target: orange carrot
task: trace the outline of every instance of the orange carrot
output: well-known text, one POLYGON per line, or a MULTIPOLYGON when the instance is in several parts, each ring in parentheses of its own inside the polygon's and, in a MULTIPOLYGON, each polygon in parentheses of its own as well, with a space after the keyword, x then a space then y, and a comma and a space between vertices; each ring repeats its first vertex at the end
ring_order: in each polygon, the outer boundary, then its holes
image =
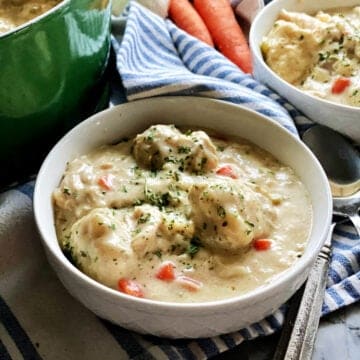
POLYGON ((256 239, 253 244, 255 249, 258 251, 262 251, 270 249, 272 244, 271 240, 267 239, 256 239))
POLYGON ((332 88, 331 90, 333 94, 341 94, 347 87, 351 85, 351 80, 348 78, 340 77, 336 79, 332 86, 332 88))
POLYGON ((140 286, 136 281, 123 278, 120 278, 118 282, 118 289, 122 292, 129 295, 136 297, 140 297, 140 298, 144 297, 143 291, 142 290, 140 286))
POLYGON ((192 5, 188 0, 171 0, 169 8, 169 16, 177 26, 191 35, 213 47, 214 45, 212 39, 208 30, 204 22, 192 5))
POLYGON ((247 41, 243 32, 235 17, 234 13, 229 0, 194 0, 194 6, 204 21, 211 35, 216 46, 221 53, 238 66, 246 73, 252 73, 252 60, 250 50, 247 41))
POLYGON ((108 174, 103 176, 98 179, 98 185, 99 185, 106 190, 111 190, 113 185, 113 180, 115 177, 115 176, 111 174, 108 174))
POLYGON ((216 174, 233 178, 233 179, 237 179, 238 177, 234 172, 231 166, 229 165, 225 165, 221 167, 216 171, 216 174))
POLYGON ((162 263, 157 273, 156 272, 156 277, 161 280, 166 281, 171 281, 175 279, 175 266, 171 261, 167 261, 163 263, 162 263))

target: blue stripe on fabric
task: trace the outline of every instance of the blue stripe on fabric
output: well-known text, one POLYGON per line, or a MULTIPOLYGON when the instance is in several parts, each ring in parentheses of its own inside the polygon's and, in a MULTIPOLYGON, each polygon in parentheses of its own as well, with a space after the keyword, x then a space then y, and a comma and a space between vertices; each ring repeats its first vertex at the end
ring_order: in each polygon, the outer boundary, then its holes
POLYGON ((219 68, 219 65, 215 63, 211 63, 209 67, 204 71, 201 73, 206 76, 211 76, 212 73, 219 68))
POLYGON ((134 39, 134 43, 132 45, 132 50, 134 58, 134 63, 136 63, 138 67, 138 71, 141 73, 142 69, 147 67, 149 62, 152 63, 153 61, 151 56, 145 53, 141 49, 135 41, 136 38, 138 38, 134 36, 133 39, 134 39))
POLYGON ((322 306, 322 310, 321 311, 322 315, 324 315, 330 312, 330 309, 328 305, 324 302, 322 306))
POLYGON ((31 199, 33 198, 34 184, 33 182, 29 183, 26 183, 17 187, 16 189, 22 193, 26 195, 31 199))
MULTIPOLYGON (((180 48, 181 51, 181 55, 185 53, 192 47, 192 43, 186 39, 186 37, 185 36, 181 36, 180 39, 182 39, 175 44, 178 49, 180 48)), ((184 67, 184 64, 183 65, 184 67)))
MULTIPOLYGON (((224 99, 222 100, 228 101, 239 104, 250 103, 256 103, 256 97, 253 96, 253 94, 245 92, 240 95, 242 96, 233 96, 224 94, 222 97, 220 94, 219 98, 224 99)), ((261 111, 269 111, 266 109, 262 108, 258 110, 261 111)))
POLYGON ((25 359, 38 360, 42 359, 35 348, 30 339, 13 313, 2 297, 0 295, 0 320, 3 324, 5 328, 15 343, 18 349, 25 359))
POLYGON ((130 358, 137 357, 138 360, 140 355, 144 359, 155 360, 153 356, 137 341, 135 337, 131 332, 113 324, 105 320, 100 319, 100 320, 122 348, 126 351, 130 358))
POLYGON ((140 29, 152 35, 153 36, 158 38, 161 46, 168 49, 172 51, 175 48, 171 40, 169 33, 167 29, 164 25, 164 20, 158 17, 152 16, 152 13, 147 11, 148 12, 142 12, 141 15, 137 19, 144 27, 140 29))
MULTIPOLYGON (((180 95, 193 94, 194 94, 200 91, 206 91, 210 90, 208 89, 203 85, 191 85, 191 83, 187 89, 183 89, 177 90, 172 92, 172 91, 167 92, 167 95, 171 95, 174 93, 176 93, 180 95)), ((128 95, 139 94, 139 90, 140 86, 136 86, 128 90, 128 95)), ((141 86, 141 92, 149 91, 154 89, 154 86, 151 84, 147 84, 149 85, 145 85, 141 86)), ((167 86, 172 87, 170 86, 174 86, 177 84, 169 82, 170 83, 162 86, 167 86)))
POLYGON ((137 48, 141 48, 142 53, 148 60, 144 65, 151 68, 156 67, 161 67, 168 66, 174 64, 178 66, 180 65, 178 57, 172 52, 166 49, 160 49, 155 39, 140 33, 138 36, 137 42, 133 45, 137 47, 137 48), (154 52, 158 52, 158 55, 161 55, 161 59, 153 56, 154 52))
POLYGON ((197 339, 196 343, 199 345, 206 355, 209 358, 215 355, 219 354, 219 350, 214 342, 209 338, 203 338, 201 339, 197 339))
POLYGON ((11 360, 10 354, 8 352, 6 348, 2 342, 0 338, 0 359, 3 360, 11 360))
POLYGON ((353 298, 357 300, 360 299, 360 295, 359 291, 355 288, 350 280, 346 279, 344 279, 341 285, 346 292, 353 298))
POLYGON ((232 348, 236 346, 237 346, 237 345, 232 336, 230 335, 221 335, 220 337, 226 345, 228 348, 232 348))
MULTIPOLYGON (((247 83, 249 80, 249 75, 247 74, 236 74, 236 75, 232 77, 229 79, 230 76, 224 78, 225 80, 230 82, 234 84, 235 85, 239 86, 240 85, 244 87, 247 87, 247 83)), ((260 92, 258 91, 257 91, 258 93, 260 92)), ((259 85, 258 83, 257 85, 259 85)))
POLYGON ((260 85, 256 82, 251 82, 247 84, 246 87, 252 90, 253 90, 260 85))
MULTIPOLYGON (((287 103, 284 99, 279 97, 278 94, 277 94, 270 90, 267 91, 269 91, 269 95, 266 95, 274 101, 278 102, 277 103, 283 107, 285 107, 285 106, 287 103)), ((263 89, 262 92, 264 91, 263 89)))
POLYGON ((260 336, 264 336, 266 334, 263 328, 259 323, 256 323, 252 325, 252 327, 260 336))
POLYGON ((352 240, 360 240, 359 236, 357 234, 349 232, 342 230, 336 229, 335 232, 337 235, 342 236, 348 238, 352 240))
POLYGON ((265 88, 266 89, 263 89, 259 92, 263 95, 269 97, 272 93, 270 90, 265 88))
MULTIPOLYGON (((184 53, 182 57, 185 64, 189 69, 189 63, 193 62, 196 57, 208 52, 208 49, 194 47, 194 51, 190 51, 190 49, 185 53, 184 53)), ((196 62, 195 63, 196 65, 196 62)))
POLYGON ((201 67, 206 64, 210 62, 211 60, 211 56, 212 58, 211 54, 207 54, 207 55, 203 57, 194 65, 193 70, 197 72, 198 72, 201 67))
MULTIPOLYGON (((245 103, 256 104, 257 111, 270 112, 278 117, 280 116, 284 118, 287 113, 285 109, 278 109, 276 105, 269 99, 259 94, 257 95, 252 91, 244 87, 237 90, 238 94, 233 95, 233 88, 222 87, 220 90, 230 90, 232 91, 231 95, 225 92, 225 93, 219 96, 223 99, 235 103, 245 103), (262 106, 259 105, 262 104, 262 106)), ((288 118, 286 118, 286 122, 290 122, 288 118)))
POLYGON ((222 79, 231 74, 233 72, 231 71, 232 70, 226 69, 224 70, 217 75, 218 78, 222 79))
POLYGON ((252 339, 252 335, 251 334, 247 328, 244 328, 239 331, 239 332, 243 337, 243 338, 247 340, 252 339))
POLYGON ((267 317, 266 316, 266 321, 270 324, 271 328, 275 330, 279 330, 281 328, 281 324, 278 321, 275 316, 271 315, 267 317))
MULTIPOLYGON (((140 33, 143 38, 145 37, 152 41, 154 45, 159 47, 159 51, 162 53, 170 53, 176 55, 175 49, 173 45, 169 39, 169 34, 163 29, 160 30, 161 34, 153 31, 157 25, 152 21, 147 18, 147 19, 139 17, 137 20, 137 29, 145 30, 140 33)), ((177 61, 180 66, 183 65, 177 57, 177 61)), ((140 37, 137 41, 141 45, 140 37)))
MULTIPOLYGON (((212 89, 207 88, 206 85, 192 85, 194 86, 190 87, 184 91, 176 91, 171 93, 174 94, 182 95, 181 92, 191 94, 194 96, 204 97, 208 97, 202 93, 210 91, 212 91, 212 89)), ((220 97, 214 97, 214 99, 222 100, 222 98, 220 97)))
POLYGON ((299 112, 295 109, 287 109, 287 110, 291 117, 293 117, 293 118, 299 115, 299 112))
POLYGON ((172 345, 168 344, 167 345, 159 344, 159 348, 166 354, 169 360, 179 360, 180 358, 180 357, 173 348, 172 345))
MULTIPOLYGON (((140 45, 148 48, 146 50, 142 50, 143 52, 148 51, 152 52, 146 56, 148 57, 146 58, 151 59, 151 67, 149 68, 154 68, 154 64, 157 67, 155 68, 164 69, 166 66, 168 70, 172 69, 173 67, 177 68, 182 69, 182 67, 179 67, 179 61, 177 56, 174 56, 174 54, 170 52, 162 52, 161 55, 161 59, 157 60, 152 56, 154 52, 159 51, 155 46, 151 44, 153 39, 146 38, 142 36, 141 35, 142 45, 140 45)), ((146 67, 150 64, 145 64, 146 67)))
POLYGON ((177 339, 172 341, 173 346, 175 346, 178 353, 180 353, 183 358, 187 360, 196 360, 197 358, 190 349, 189 346, 192 341, 193 340, 179 339, 177 339))
POLYGON ((330 295, 337 305, 339 307, 343 305, 344 304, 344 300, 342 298, 334 288, 331 287, 326 290, 329 295, 330 295))
POLYGON ((357 261, 355 266, 359 266, 360 262, 360 248, 359 246, 355 246, 357 247, 351 248, 353 249, 346 251, 351 253, 347 254, 348 257, 352 264, 353 260, 357 261))
POLYGON ((139 46, 144 50, 146 44, 150 49, 159 56, 158 61, 156 61, 154 56, 151 61, 149 61, 148 65, 152 65, 155 63, 162 63, 163 67, 170 64, 175 65, 182 68, 183 65, 177 54, 175 49, 169 49, 165 47, 160 47, 162 45, 156 37, 152 37, 141 33, 139 37, 140 42, 139 46))
MULTIPOLYGON (((186 40, 187 36, 184 32, 174 31, 175 30, 171 27, 170 26, 169 32, 174 41, 173 41, 176 48, 177 48, 180 43, 184 40, 186 40)), ((168 25, 168 21, 166 24, 168 25)))
POLYGON ((348 275, 352 275, 354 272, 354 271, 348 258, 342 254, 340 253, 333 253, 332 257, 332 261, 334 262, 338 262, 344 268, 348 275))
POLYGON ((336 284, 340 282, 343 279, 340 276, 333 267, 330 267, 328 271, 328 276, 331 278, 332 282, 336 284))
POLYGON ((181 358, 175 350, 175 346, 172 346, 175 344, 171 344, 170 341, 164 338, 161 338, 149 335, 145 335, 143 336, 144 340, 148 341, 153 345, 155 345, 159 347, 167 356, 169 360, 177 360, 181 358))
POLYGON ((335 240, 333 238, 332 243, 333 251, 350 251, 352 250, 354 246, 353 245, 344 243, 340 240, 341 241, 335 240))
MULTIPOLYGON (((123 43, 122 46, 121 50, 118 55, 117 58, 117 66, 119 73, 122 78, 123 74, 121 66, 119 69, 119 63, 121 63, 121 61, 126 61, 129 63, 134 64, 127 70, 133 71, 139 73, 141 72, 141 64, 140 64, 136 61, 135 60, 135 52, 133 51, 132 44, 128 43, 123 43)), ((129 37, 131 36, 130 34, 129 37)))

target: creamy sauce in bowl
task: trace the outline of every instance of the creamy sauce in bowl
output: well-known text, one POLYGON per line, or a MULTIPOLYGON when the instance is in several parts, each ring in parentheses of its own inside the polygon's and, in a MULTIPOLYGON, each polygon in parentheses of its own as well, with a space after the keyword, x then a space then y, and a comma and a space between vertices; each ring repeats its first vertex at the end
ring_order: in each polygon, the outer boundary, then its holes
POLYGON ((312 209, 309 196, 303 184, 290 168, 278 162, 272 155, 253 144, 238 138, 224 139, 200 130, 181 131, 173 126, 155 125, 133 138, 115 145, 103 146, 70 162, 59 186, 53 194, 57 235, 62 249, 79 269, 99 282, 130 295, 171 302, 203 302, 232 297, 246 293, 269 282, 296 262, 303 253, 311 229, 312 209))
POLYGON ((0 35, 4 33, 12 30, 21 25, 46 12, 61 2, 63 0, 0 0, 0 35))
POLYGON ((261 45, 261 49, 265 60, 269 67, 283 79, 306 93, 333 102, 354 107, 360 107, 360 6, 352 8, 340 8, 324 11, 320 11, 314 15, 304 13, 282 10, 279 15, 270 32, 264 38, 261 45))

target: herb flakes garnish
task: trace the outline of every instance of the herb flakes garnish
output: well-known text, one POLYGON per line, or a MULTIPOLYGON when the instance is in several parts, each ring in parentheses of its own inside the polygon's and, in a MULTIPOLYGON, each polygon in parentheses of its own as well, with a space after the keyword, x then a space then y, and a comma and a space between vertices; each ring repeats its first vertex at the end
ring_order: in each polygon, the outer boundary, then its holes
POLYGON ((186 251, 187 254, 192 258, 197 254, 200 249, 201 245, 202 247, 201 241, 198 237, 194 236, 191 240, 189 245, 186 251))
POLYGON ((160 259, 162 258, 162 251, 161 250, 157 250, 152 253, 155 255, 160 259))
POLYGON ((151 214, 149 213, 145 213, 147 214, 142 214, 137 221, 138 224, 142 224, 148 222, 151 216, 151 214))
POLYGON ((187 146, 179 146, 178 149, 178 153, 181 154, 189 154, 191 152, 191 148, 187 146))
POLYGON ((252 228, 254 228, 255 225, 252 223, 246 220, 245 219, 245 223, 252 228))

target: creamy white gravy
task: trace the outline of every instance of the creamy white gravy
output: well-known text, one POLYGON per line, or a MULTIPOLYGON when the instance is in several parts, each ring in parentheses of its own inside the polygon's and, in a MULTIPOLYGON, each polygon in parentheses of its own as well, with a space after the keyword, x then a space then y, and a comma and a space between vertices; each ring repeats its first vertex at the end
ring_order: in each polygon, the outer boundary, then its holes
POLYGON ((271 154, 242 139, 224 139, 208 135, 203 131, 180 132, 175 126, 155 125, 133 138, 115 145, 101 147, 70 162, 59 186, 53 194, 57 234, 62 249, 81 270, 96 280, 112 288, 121 290, 133 295, 138 295, 155 300, 181 302, 201 302, 232 297, 248 292, 269 282, 292 265, 303 253, 312 224, 312 207, 307 191, 292 169, 278 162, 271 154), (130 283, 130 293, 125 289, 130 283))
POLYGON ((326 11, 320 11, 313 16, 308 14, 283 10, 280 13, 269 34, 263 39, 262 50, 266 63, 282 78, 307 93, 333 102, 356 107, 360 107, 360 6, 352 8, 339 8, 326 11))

